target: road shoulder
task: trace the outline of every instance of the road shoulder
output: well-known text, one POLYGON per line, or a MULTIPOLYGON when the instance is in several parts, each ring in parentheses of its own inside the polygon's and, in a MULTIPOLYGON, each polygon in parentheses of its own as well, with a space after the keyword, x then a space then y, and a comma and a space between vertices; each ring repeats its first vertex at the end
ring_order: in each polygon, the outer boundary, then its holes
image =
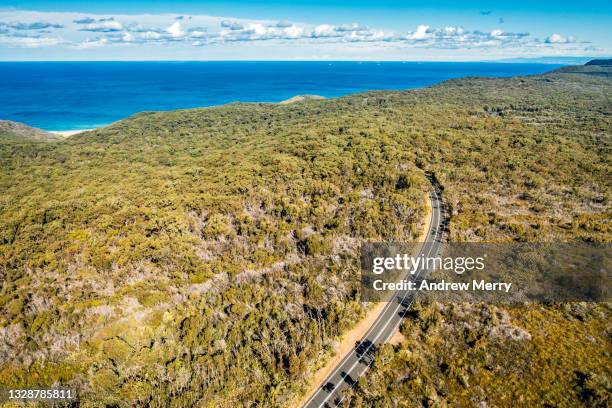
MULTIPOLYGON (((308 390, 301 399, 290 405, 291 408, 301 408, 310 398, 317 391, 339 363, 354 349, 356 342, 363 338, 367 331, 375 322, 384 309, 388 302, 377 302, 366 313, 364 318, 359 321, 356 325, 342 336, 337 347, 334 354, 325 365, 318 369, 312 376, 309 382, 308 390)), ((425 193, 426 212, 423 218, 425 221, 422 226, 419 240, 423 240, 430 228, 431 224, 431 216, 432 210, 429 195, 425 193)))

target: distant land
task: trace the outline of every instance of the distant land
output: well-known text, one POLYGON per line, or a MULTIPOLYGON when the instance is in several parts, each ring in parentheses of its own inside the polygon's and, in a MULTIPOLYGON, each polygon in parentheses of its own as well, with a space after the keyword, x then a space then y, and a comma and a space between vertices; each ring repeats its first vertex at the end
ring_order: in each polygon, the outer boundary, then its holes
POLYGON ((584 65, 591 65, 608 66, 612 65, 612 58, 610 59, 595 59, 588 62, 584 65))
MULTIPOLYGON (((7 136, 31 140, 40 140, 53 141, 62 140, 66 138, 96 128, 83 128, 72 130, 58 130, 46 131, 29 125, 29 124, 8 120, 0 120, 0 136, 7 136)), ((612 59, 586 59, 585 63, 560 67, 557 71, 565 73, 576 73, 599 76, 609 76, 612 74, 605 67, 612 65, 612 59)), ((307 100, 317 100, 326 99, 325 96, 310 94, 299 94, 277 102, 284 105, 300 102, 307 100)), ((539 64, 545 64, 543 60, 548 59, 550 64, 555 64, 565 58, 569 61, 582 60, 586 58, 578 57, 546 57, 548 58, 530 59, 518 59, 525 63, 535 60, 539 61, 539 64)), ((514 59, 506 61, 510 63, 516 63, 517 59, 514 59)), ((97 129, 105 125, 101 125, 96 127, 97 129)), ((132 115, 126 115, 123 119, 132 115)), ((253 101, 256 102, 265 102, 263 101, 253 101)))
POLYGON ((582 74, 595 76, 612 77, 612 71, 609 69, 612 65, 612 59, 598 59, 596 60, 592 60, 583 65, 575 66, 571 66, 563 67, 558 69, 559 72, 567 73, 582 74))
POLYGON ((487 61, 489 62, 518 63, 529 63, 548 64, 571 65, 582 65, 594 59, 592 57, 588 57, 562 56, 551 56, 547 57, 540 57, 518 58, 510 58, 487 61))
POLYGON ((34 141, 55 141, 64 139, 59 135, 55 134, 38 129, 19 122, 4 120, 0 120, 0 141, 7 138, 34 141))
POLYGON ((389 90, 422 88, 454 78, 469 77, 504 77, 545 73, 562 65, 534 63, 440 62, 278 62, 226 62, 14 62, 0 63, 0 88, 7 103, 0 104, 0 119, 22 122, 49 131, 76 131, 102 127, 142 111, 164 111, 222 105, 235 102, 264 102, 277 103, 299 95, 318 95, 329 98, 373 90, 389 90))

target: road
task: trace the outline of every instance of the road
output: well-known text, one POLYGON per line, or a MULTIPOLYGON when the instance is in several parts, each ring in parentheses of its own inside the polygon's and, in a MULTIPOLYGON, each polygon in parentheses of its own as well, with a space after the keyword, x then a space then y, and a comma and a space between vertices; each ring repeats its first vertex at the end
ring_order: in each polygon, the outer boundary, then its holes
MULTIPOLYGON (((413 301, 413 294, 405 291, 399 291, 394 294, 393 300, 388 303, 374 323, 353 350, 343 359, 306 403, 305 408, 331 407, 338 406, 343 400, 342 391, 349 387, 353 386, 369 367, 373 360, 376 348, 390 339, 398 328, 404 315, 409 309, 413 301)), ((433 188, 429 195, 432 210, 430 226, 420 252, 426 256, 436 256, 439 252, 442 243, 447 222, 447 218, 442 197, 442 191, 435 179, 430 178, 433 188)), ((415 278, 421 280, 431 271, 422 269, 416 272, 415 278)))

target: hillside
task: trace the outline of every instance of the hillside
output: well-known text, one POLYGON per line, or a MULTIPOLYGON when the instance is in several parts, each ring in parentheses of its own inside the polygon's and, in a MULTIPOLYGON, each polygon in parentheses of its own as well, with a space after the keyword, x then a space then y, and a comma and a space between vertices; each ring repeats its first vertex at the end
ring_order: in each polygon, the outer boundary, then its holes
POLYGON ((62 137, 39 129, 28 126, 22 123, 5 120, 0 120, 0 143, 10 140, 13 141, 21 140, 44 141, 53 141, 62 140, 62 137))
POLYGON ((585 64, 587 66, 612 66, 612 59, 595 59, 590 61, 585 64))
POLYGON ((606 59, 604 60, 592 60, 583 65, 579 65, 569 66, 563 67, 557 70, 557 72, 564 73, 571 73, 575 74, 588 75, 608 77, 612 76, 612 59, 606 59))
MULTIPOLYGON (((554 72, 543 76, 498 79, 460 78, 423 90, 373 92, 326 100, 304 100, 296 104, 235 104, 215 108, 139 114, 110 126, 56 143, 12 142, 0 144, 0 339, 0 387, 60 384, 81 389, 82 400, 120 406, 286 406, 302 392, 313 368, 328 358, 335 340, 362 316, 366 305, 359 304, 359 242, 415 240, 424 218, 427 170, 435 173, 445 188, 445 197, 451 207, 450 238, 455 241, 572 240, 611 242, 610 155, 612 81, 607 77, 554 72)), ((404 406, 418 406, 426 398, 451 404, 472 396, 459 386, 440 391, 442 374, 477 383, 461 371, 474 365, 473 375, 480 374, 481 355, 460 355, 463 366, 430 375, 404 389, 398 374, 436 356, 439 360, 461 342, 441 341, 466 334, 459 330, 426 330, 460 318, 434 305, 424 305, 403 327, 407 337, 417 325, 428 341, 418 350, 403 344, 382 350, 399 368, 381 363, 369 377, 370 386, 356 389, 352 402, 364 406, 385 406, 412 395, 404 406), (390 387, 397 393, 371 395, 368 391, 390 387)), ((495 313, 528 331, 542 333, 525 354, 584 373, 597 393, 611 381, 606 360, 596 353, 610 349, 608 306, 533 305, 528 311, 510 308, 495 313), (593 338, 595 346, 583 347, 586 337, 593 338)), ((477 387, 484 393, 524 386, 524 379, 515 376, 511 384, 503 383, 503 371, 494 371, 477 387)), ((499 366, 507 367, 524 343, 499 343, 499 366)), ((531 382, 535 388, 549 383, 556 371, 549 362, 531 382)), ((576 379, 560 378, 558 387, 543 388, 553 402, 562 388, 576 379)), ((483 316, 479 328, 492 323, 483 316)))

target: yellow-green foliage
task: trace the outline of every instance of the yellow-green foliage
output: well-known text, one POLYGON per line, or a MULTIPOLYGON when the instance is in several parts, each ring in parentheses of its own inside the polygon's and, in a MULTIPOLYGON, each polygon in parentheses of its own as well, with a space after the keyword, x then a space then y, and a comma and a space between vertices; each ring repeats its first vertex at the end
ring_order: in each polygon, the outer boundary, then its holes
POLYGON ((449 304, 417 305, 401 327, 404 338, 399 346, 384 345, 372 369, 363 378, 354 392, 347 393, 347 405, 350 400, 353 407, 366 407, 477 406, 482 405, 498 407, 569 406, 608 407, 611 402, 609 321, 605 317, 610 315, 610 304, 569 304, 554 306, 528 305, 507 309, 489 305, 449 304))
POLYGON ((298 391, 312 363, 328 354, 331 342, 359 317, 357 254, 360 240, 415 240, 422 223, 426 184, 423 171, 414 164, 415 156, 396 136, 384 130, 385 120, 350 115, 344 119, 315 103, 287 106, 257 104, 164 113, 143 113, 107 128, 53 144, 6 141, 1 148, 0 255, 2 278, 0 330, 8 342, 0 347, 3 386, 66 384, 78 387, 84 400, 113 404, 152 403, 161 406, 186 406, 202 400, 226 406, 252 402, 281 405, 298 391))
MULTIPOLYGON (((450 128, 439 134, 438 162, 433 165, 445 188, 444 196, 451 208, 450 238, 454 241, 568 241, 575 240, 611 242, 610 179, 611 106, 609 96, 612 83, 609 68, 607 77, 599 79, 555 74, 529 78, 506 80, 482 80, 483 87, 466 86, 465 80, 451 81, 448 90, 463 91, 485 104, 484 108, 449 118, 450 128), (459 133, 470 135, 459 139, 454 136, 459 133), (507 86, 491 86, 491 82, 507 86), (457 146, 464 152, 457 155, 457 146), (483 121, 473 121, 475 115, 483 121)), ((612 387, 610 325, 610 304, 575 303, 514 306, 434 303, 417 305, 401 326, 403 338, 400 344, 383 346, 373 367, 346 396, 342 406, 360 407, 487 406, 503 407, 566 406, 609 407, 612 403, 612 387)))
POLYGON ((413 240, 419 235, 428 185, 423 171, 434 171, 445 187, 445 196, 452 208, 451 237, 458 240, 557 239, 610 240, 609 208, 610 80, 552 73, 532 78, 455 80, 429 89, 407 92, 373 92, 327 101, 309 100, 290 105, 238 104, 216 108, 158 113, 142 113, 108 127, 52 143, 4 140, 0 144, 0 311, 0 385, 13 386, 62 384, 79 388, 85 404, 178 406, 284 406, 301 391, 311 367, 328 355, 332 342, 364 312, 358 301, 358 250, 361 240, 413 240))

